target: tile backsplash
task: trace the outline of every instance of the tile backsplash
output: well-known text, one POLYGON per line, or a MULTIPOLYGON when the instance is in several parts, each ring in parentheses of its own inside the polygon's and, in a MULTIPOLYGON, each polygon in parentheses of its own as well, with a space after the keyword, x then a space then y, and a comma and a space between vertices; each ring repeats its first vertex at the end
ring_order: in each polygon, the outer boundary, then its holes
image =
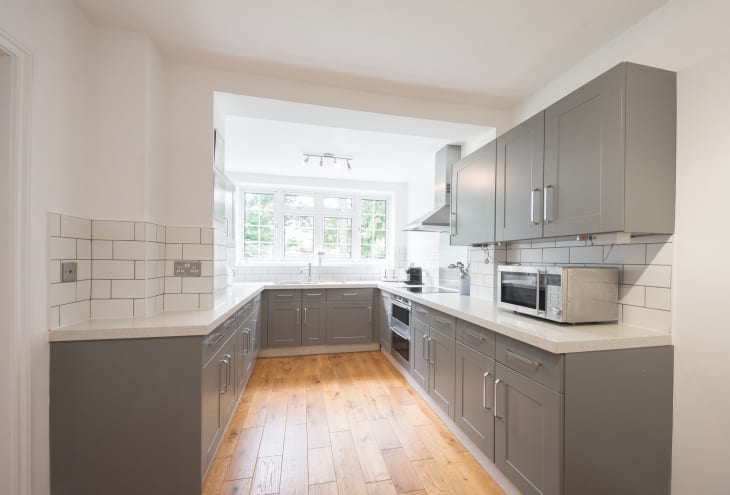
POLYGON ((672 236, 663 235, 631 236, 630 243, 616 245, 614 236, 594 236, 594 240, 580 241, 573 237, 514 242, 498 246, 492 245, 486 248, 469 248, 469 259, 471 266, 471 294, 492 300, 496 298, 497 266, 501 264, 568 266, 613 266, 619 269, 619 284, 620 321, 626 324, 644 327, 666 332, 671 332, 671 288, 673 251, 672 236))
POLYGON ((225 238, 217 228, 165 226, 147 222, 94 220, 49 213, 48 217, 49 247, 49 328, 55 328, 94 318, 118 318, 151 316, 164 310, 183 310, 212 308, 215 293, 226 288, 226 261, 225 238), (176 260, 201 261, 201 277, 174 277, 174 264, 176 260), (61 261, 76 261, 78 265, 77 282, 60 283, 61 261))

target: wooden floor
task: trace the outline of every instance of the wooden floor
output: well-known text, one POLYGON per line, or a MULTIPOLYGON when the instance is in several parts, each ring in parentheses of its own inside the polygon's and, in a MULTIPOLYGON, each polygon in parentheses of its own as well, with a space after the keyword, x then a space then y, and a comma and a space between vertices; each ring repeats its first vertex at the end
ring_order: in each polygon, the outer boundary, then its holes
POLYGON ((204 484, 204 495, 254 494, 349 495, 382 495, 405 493, 412 495, 465 494, 493 495, 504 493, 380 352, 259 359, 246 390, 204 484))

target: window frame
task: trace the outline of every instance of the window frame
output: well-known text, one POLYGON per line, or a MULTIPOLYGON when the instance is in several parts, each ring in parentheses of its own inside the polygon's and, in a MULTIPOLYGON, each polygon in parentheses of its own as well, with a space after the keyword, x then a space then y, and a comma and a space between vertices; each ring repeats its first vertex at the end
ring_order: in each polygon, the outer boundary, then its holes
POLYGON ((381 264, 391 261, 393 254, 392 250, 391 231, 394 220, 392 193, 387 192, 339 191, 275 186, 251 185, 238 185, 236 197, 237 206, 241 222, 236 231, 236 258, 238 266, 255 265, 284 264, 300 265, 303 261, 316 260, 319 252, 324 251, 324 217, 350 218, 352 222, 351 254, 349 258, 324 255, 322 259, 329 264, 340 264, 363 263, 381 264), (274 194, 274 248, 272 257, 246 257, 244 251, 245 202, 243 197, 247 193, 274 194), (362 200, 386 201, 385 250, 385 257, 381 259, 365 258, 361 257, 361 206, 362 200), (314 253, 311 257, 285 257, 285 248, 284 219, 286 215, 314 216, 314 253), (286 195, 314 196, 315 200, 315 208, 288 208, 285 203, 286 195), (353 208, 324 208, 324 198, 351 198, 353 208))

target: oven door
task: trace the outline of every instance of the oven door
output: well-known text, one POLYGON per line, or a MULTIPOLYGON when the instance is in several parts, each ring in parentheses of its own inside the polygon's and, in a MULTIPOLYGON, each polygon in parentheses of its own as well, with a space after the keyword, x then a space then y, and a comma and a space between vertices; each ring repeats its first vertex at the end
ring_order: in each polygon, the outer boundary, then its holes
POLYGON ((536 316, 543 316, 545 312, 546 292, 546 278, 540 270, 532 267, 505 267, 499 271, 498 290, 498 305, 502 308, 536 316))
POLYGON ((409 328, 403 328, 401 325, 394 321, 390 328, 391 336, 391 354, 406 370, 410 370, 409 362, 410 364, 410 347, 409 328))

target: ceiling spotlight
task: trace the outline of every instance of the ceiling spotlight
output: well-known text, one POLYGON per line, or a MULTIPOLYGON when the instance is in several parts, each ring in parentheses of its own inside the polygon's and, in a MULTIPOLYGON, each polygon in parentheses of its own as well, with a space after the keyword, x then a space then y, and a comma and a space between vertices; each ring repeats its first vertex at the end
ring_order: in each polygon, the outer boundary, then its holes
POLYGON ((323 157, 320 157, 320 159, 319 166, 322 167, 323 167, 323 157))
POLYGON ((335 155, 332 153, 318 153, 308 152, 306 153, 302 153, 302 166, 307 166, 312 158, 319 159, 319 166, 324 169, 326 159, 328 167, 331 167, 335 169, 341 169, 346 166, 347 170, 352 170, 351 162, 352 158, 351 156, 343 155, 335 155))
POLYGON ((340 167, 340 163, 337 162, 337 158, 335 156, 333 159, 333 164, 334 168, 339 169, 340 167))
POLYGON ((302 165, 305 166, 308 164, 309 160, 309 155, 305 155, 305 157, 302 162, 302 165))
POLYGON ((351 164, 350 163, 350 159, 347 159, 346 162, 347 168, 348 170, 352 170, 351 164))

